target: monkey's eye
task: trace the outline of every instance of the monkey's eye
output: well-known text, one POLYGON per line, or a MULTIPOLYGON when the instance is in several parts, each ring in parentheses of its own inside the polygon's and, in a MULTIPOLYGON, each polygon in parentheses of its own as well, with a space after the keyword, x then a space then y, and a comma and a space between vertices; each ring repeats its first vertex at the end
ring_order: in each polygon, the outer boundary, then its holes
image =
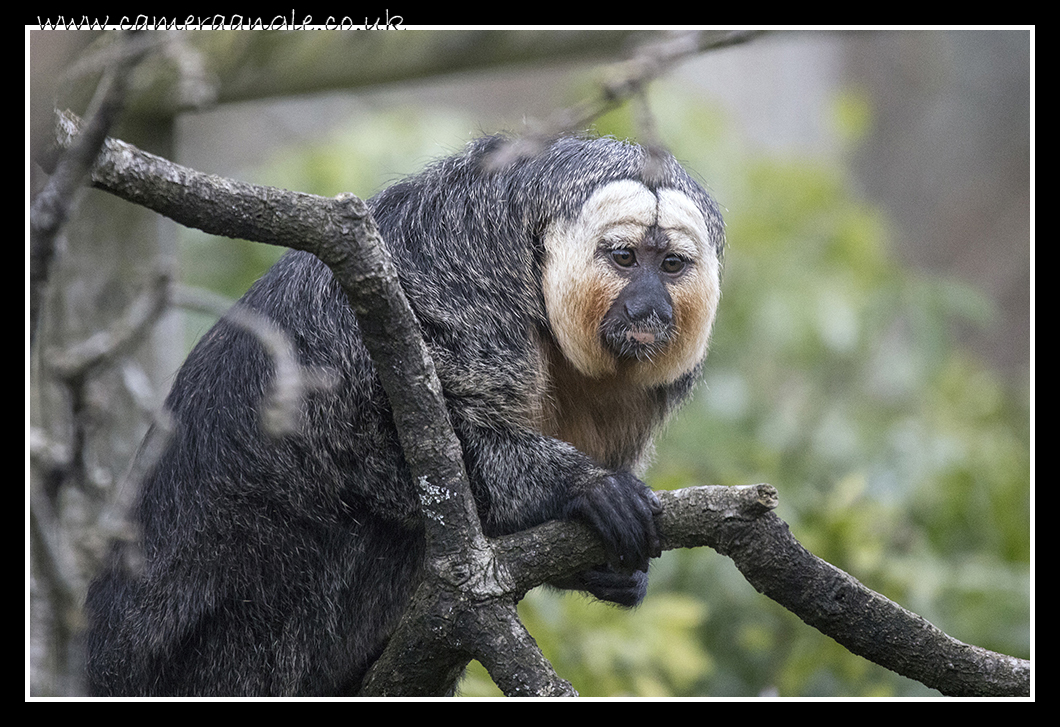
POLYGON ((611 251, 612 260, 618 265, 622 267, 630 267, 634 265, 636 261, 636 257, 634 251, 627 249, 616 249, 611 251))
POLYGON ((681 272, 686 267, 686 261, 676 255, 667 255, 664 259, 661 265, 661 269, 664 273, 673 274, 681 272))

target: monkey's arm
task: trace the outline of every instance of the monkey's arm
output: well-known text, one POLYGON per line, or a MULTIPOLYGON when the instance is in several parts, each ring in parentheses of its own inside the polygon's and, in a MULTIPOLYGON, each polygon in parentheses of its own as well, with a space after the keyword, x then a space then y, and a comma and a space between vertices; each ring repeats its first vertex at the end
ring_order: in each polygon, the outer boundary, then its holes
POLYGON ((504 534, 528 528, 551 519, 579 519, 594 527, 600 535, 611 558, 610 566, 627 573, 646 570, 650 558, 659 554, 659 540, 653 520, 660 504, 654 492, 629 472, 610 472, 599 467, 571 445, 530 431, 511 428, 475 427, 457 424, 458 434, 463 442, 471 483, 486 533, 490 535, 504 534))

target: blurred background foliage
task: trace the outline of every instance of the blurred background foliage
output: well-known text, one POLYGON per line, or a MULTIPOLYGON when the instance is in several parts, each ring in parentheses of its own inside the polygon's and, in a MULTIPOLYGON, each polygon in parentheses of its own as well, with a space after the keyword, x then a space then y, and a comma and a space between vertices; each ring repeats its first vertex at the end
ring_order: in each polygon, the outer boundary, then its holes
MULTIPOLYGON (((992 325, 993 303, 967 284, 901 266, 892 252, 892 231, 884 213, 858 198, 842 160, 748 150, 733 122, 703 101, 665 82, 652 90, 651 105, 661 139, 716 196, 725 209, 728 237, 720 312, 702 387, 660 440, 647 480, 656 488, 769 482, 780 490, 779 514, 806 548, 965 642, 1025 658, 1030 654, 1030 382, 1002 376, 954 341, 959 327, 992 325)), ((584 696, 754 696, 913 696, 938 694, 851 654, 753 590, 726 559, 707 549, 667 553, 653 565, 651 588, 643 607, 629 612, 539 588, 520 605, 524 621, 556 668, 584 696)), ((272 185, 328 195, 350 190, 365 197, 463 143, 476 121, 441 109, 403 108, 359 117, 317 144, 286 151, 259 174, 272 185)), ((184 230, 181 262, 185 281, 237 296, 276 258, 277 251, 262 245, 221 243, 184 230)), ((855 92, 833 99, 835 133, 853 150, 874 112, 855 92)), ((629 109, 600 118, 595 131, 633 139, 638 134, 629 109)), ((461 692, 468 696, 499 694, 481 667, 473 663, 461 692)), ((212 321, 189 316, 189 345, 212 321)))

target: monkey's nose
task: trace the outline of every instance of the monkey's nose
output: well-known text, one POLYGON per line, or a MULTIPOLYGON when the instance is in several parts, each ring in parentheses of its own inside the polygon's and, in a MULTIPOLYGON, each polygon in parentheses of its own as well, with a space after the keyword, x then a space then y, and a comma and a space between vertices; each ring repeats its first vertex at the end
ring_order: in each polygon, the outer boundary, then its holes
POLYGON ((626 301, 625 306, 626 315, 631 323, 638 324, 650 324, 654 326, 667 326, 671 324, 673 319, 673 309, 668 301, 655 298, 651 299, 642 298, 626 301))

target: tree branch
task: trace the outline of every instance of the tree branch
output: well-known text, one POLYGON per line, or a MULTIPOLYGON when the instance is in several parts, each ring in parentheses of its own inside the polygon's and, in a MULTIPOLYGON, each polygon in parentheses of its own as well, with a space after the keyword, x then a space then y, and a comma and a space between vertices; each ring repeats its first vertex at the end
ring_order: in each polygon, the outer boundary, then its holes
POLYGON ((870 589, 845 572, 810 553, 793 537, 786 522, 764 508, 776 506, 776 490, 766 484, 749 487, 742 501, 746 515, 731 507, 726 496, 713 488, 692 488, 659 495, 665 505, 662 527, 671 547, 709 546, 731 559, 753 587, 859 656, 952 696, 1028 696, 1030 688, 1030 662, 962 643, 950 637, 924 619, 870 589))

